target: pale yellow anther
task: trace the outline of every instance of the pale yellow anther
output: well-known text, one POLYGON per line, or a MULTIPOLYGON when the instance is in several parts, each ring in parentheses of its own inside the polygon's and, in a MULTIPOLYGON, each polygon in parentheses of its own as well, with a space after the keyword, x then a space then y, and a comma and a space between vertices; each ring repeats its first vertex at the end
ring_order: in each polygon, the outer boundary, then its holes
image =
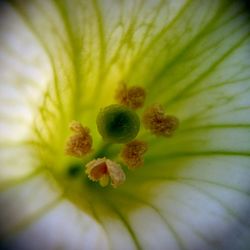
POLYGON ((86 164, 86 171, 85 171, 91 181, 99 181, 100 185, 103 186, 107 186, 109 182, 109 179, 111 179, 111 185, 115 188, 122 184, 125 181, 126 177, 120 165, 104 157, 102 158, 95 159, 90 162, 86 164))
POLYGON ((163 107, 159 105, 154 105, 146 110, 143 115, 143 119, 142 120, 144 125, 146 129, 149 129, 151 133, 155 134, 155 135, 168 137, 172 136, 175 131, 178 127, 179 123, 179 120, 174 116, 169 115, 165 115, 165 113, 163 107))
POLYGON ((128 88, 125 83, 121 83, 116 93, 115 97, 116 101, 120 104, 128 107, 132 109, 137 109, 143 107, 145 100, 146 96, 146 92, 145 91, 142 87, 136 86, 132 86, 128 88))
POLYGON ((124 146, 121 152, 121 157, 123 161, 128 167, 128 168, 133 169, 143 166, 144 162, 144 161, 143 157, 148 148, 147 144, 145 142, 137 140, 135 140, 129 143, 124 146))
POLYGON ((74 121, 70 124, 69 128, 71 129, 74 134, 69 137, 66 143, 65 152, 68 155, 76 157, 80 157, 80 158, 84 156, 90 152, 92 147, 92 139, 90 135, 89 129, 87 127, 83 127, 80 122, 74 121))

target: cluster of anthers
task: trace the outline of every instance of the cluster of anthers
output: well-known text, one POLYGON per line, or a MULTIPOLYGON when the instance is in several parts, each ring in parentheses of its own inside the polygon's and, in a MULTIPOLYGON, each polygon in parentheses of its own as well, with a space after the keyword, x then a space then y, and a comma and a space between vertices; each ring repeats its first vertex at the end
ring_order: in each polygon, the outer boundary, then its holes
MULTIPOLYGON (((115 99, 117 103, 106 107, 100 110, 96 120, 97 128, 105 143, 114 144, 122 144, 120 152, 120 159, 122 164, 133 170, 143 166, 144 162, 144 156, 148 149, 148 143, 136 138, 140 129, 140 119, 136 111, 144 106, 146 96, 146 92, 142 87, 136 86, 128 87, 125 83, 121 83, 116 92, 115 99)), ((107 186, 111 181, 111 185, 115 188, 125 182, 126 176, 120 164, 105 157, 93 159, 85 165, 85 172, 90 180, 94 181, 98 181, 101 186, 107 186)), ((174 116, 165 114, 163 106, 155 104, 145 109, 141 119, 144 126, 152 135, 167 137, 172 136, 179 124, 178 119, 174 116)), ((66 144, 65 153, 70 156, 82 158, 93 151, 92 146, 93 142, 90 131, 87 127, 82 126, 80 122, 74 121, 70 123, 70 128, 73 133, 67 140, 66 144)))

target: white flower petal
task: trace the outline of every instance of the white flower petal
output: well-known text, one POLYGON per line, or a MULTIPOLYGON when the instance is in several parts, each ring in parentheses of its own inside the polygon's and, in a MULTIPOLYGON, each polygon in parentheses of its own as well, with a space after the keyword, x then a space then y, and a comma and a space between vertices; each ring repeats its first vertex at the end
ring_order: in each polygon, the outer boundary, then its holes
MULTIPOLYGON (((59 227, 63 236, 63 246, 76 249, 89 248, 135 249, 139 247, 164 249, 168 246, 177 249, 204 250, 217 248, 230 250, 247 248, 249 244, 249 195, 250 191, 249 152, 250 105, 249 70, 249 16, 239 2, 221 1, 68 1, 16 1, 4 3, 0 15, 1 23, 0 72, 1 76, 0 93, 0 134, 1 138, 0 169, 2 213, 14 215, 9 222, 3 216, 2 231, 5 235, 12 226, 28 222, 33 224, 8 242, 8 246, 36 247, 34 240, 41 237, 43 248, 52 249, 61 245, 53 235, 59 229, 55 225, 60 222, 59 227), (133 84, 140 84, 147 89, 148 98, 146 105, 156 100, 161 103, 169 114, 176 115, 180 120, 180 127, 172 139, 162 141, 142 133, 140 139, 147 140, 150 148, 145 158, 145 166, 127 175, 126 183, 118 190, 100 190, 86 181, 78 182, 65 176, 69 165, 63 154, 64 139, 67 135, 66 129, 70 120, 81 118, 85 125, 92 129, 98 109, 112 102, 116 85, 121 79, 133 84), (43 182, 29 180, 40 167, 46 168, 54 178, 45 181, 57 184, 72 204, 64 203, 37 221, 28 217, 53 204, 54 192, 43 182), (75 215, 88 206, 92 206, 94 221, 84 215, 77 221, 75 215), (92 228, 80 230, 89 222, 92 228), (69 231, 75 231, 75 238, 71 237, 69 231), (7 189, 24 181, 23 185, 7 189), (70 220, 69 229, 63 226, 70 220), (45 196, 43 201, 35 194, 45 196), (86 238, 80 238, 86 232, 86 238), (97 232, 98 238, 92 238, 97 232)), ((99 142, 97 131, 93 130, 93 138, 99 142)))

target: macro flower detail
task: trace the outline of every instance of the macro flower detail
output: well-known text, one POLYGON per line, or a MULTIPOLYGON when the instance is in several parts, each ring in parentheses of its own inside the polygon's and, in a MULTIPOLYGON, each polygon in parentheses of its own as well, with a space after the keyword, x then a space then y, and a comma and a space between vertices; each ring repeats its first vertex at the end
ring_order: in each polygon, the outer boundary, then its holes
POLYGON ((8 0, 0 2, 0 200, 0 249, 45 250, 63 249, 70 250, 166 250, 249 250, 250 225, 249 221, 250 205, 250 62, 249 57, 250 39, 249 30, 250 22, 247 1, 209 0, 8 0), (109 114, 115 114, 115 119, 110 119, 109 114))
MULTIPOLYGON (((113 104, 101 109, 97 116, 96 122, 98 131, 102 137, 104 143, 103 148, 98 151, 102 151, 116 143, 122 144, 126 143, 121 152, 121 156, 123 161, 131 170, 142 166, 144 162, 143 155, 147 150, 147 143, 137 140, 132 141, 138 134, 140 127, 140 121, 138 115, 133 110, 123 103, 121 104, 113 104)), ((99 182, 102 187, 109 185, 109 179, 111 179, 111 185, 115 188, 124 183, 125 179, 125 174, 120 165, 104 156, 103 158, 94 159, 87 163, 85 172, 90 180, 99 182)), ((87 127, 83 127, 78 121, 72 121, 69 127, 75 133, 67 138, 65 153, 68 155, 81 158, 90 152, 92 147, 92 140, 89 129, 87 127)), ((134 109, 136 101, 138 105, 138 96, 133 94, 136 92, 145 94, 143 88, 133 87, 133 86, 128 91, 129 95, 128 96, 132 102, 134 109)), ((73 176, 80 172, 79 167, 74 165, 69 168, 69 175, 73 176)), ((142 104, 141 100, 139 100, 140 104, 142 104)), ((98 152, 93 152, 98 155, 98 152)))
POLYGON ((111 185, 115 188, 122 184, 125 180, 126 178, 124 173, 120 165, 104 157, 105 158, 101 158, 93 160, 86 165, 86 172, 89 178, 94 181, 99 181, 101 186, 107 186, 109 182, 109 177, 111 180, 111 185))
POLYGON ((132 86, 128 88, 126 84, 125 83, 121 83, 117 90, 115 97, 116 101, 120 104, 124 105, 132 109, 138 109, 142 107, 143 107, 145 101, 146 95, 144 88, 137 86, 132 86))
POLYGON ((140 127, 140 121, 138 115, 132 110, 122 105, 114 104, 106 107, 100 111, 97 117, 96 121, 98 130, 102 137, 104 141, 111 143, 125 143, 130 141, 134 139, 137 135, 139 131, 140 127))
POLYGON ((123 146, 121 153, 121 157, 124 163, 125 164, 129 167, 127 168, 134 169, 143 166, 144 161, 143 157, 148 148, 147 144, 145 142, 137 140, 135 140, 133 141, 128 143, 123 146))
MULTIPOLYGON (((139 140, 133 140, 139 132, 140 126, 140 120, 137 114, 131 109, 137 109, 143 106, 145 99, 145 91, 142 87, 131 86, 128 90, 125 84, 121 84, 114 98, 120 103, 111 105, 110 105, 100 110, 97 116, 96 121, 98 131, 102 137, 104 144, 102 151, 116 143, 121 144, 125 144, 122 148, 120 154, 123 163, 130 169, 135 169, 143 166, 144 162, 144 153, 148 150, 148 146, 146 142, 139 140)), ((103 188, 109 184, 109 178, 111 178, 111 185, 116 188, 125 181, 125 175, 120 165, 108 159, 104 156, 103 158, 94 159, 86 164, 86 173, 89 179, 93 181, 98 181, 103 188)), ((163 107, 155 105, 144 112, 143 119, 144 125, 154 134, 168 136, 172 135, 178 124, 178 119, 173 116, 166 116, 163 111, 163 107)), ((75 132, 76 134, 68 138, 66 146, 66 154, 77 157, 81 157, 91 150, 92 143, 92 139, 89 135, 89 129, 82 126, 79 122, 73 121, 70 126, 71 130, 75 132)))
POLYGON ((174 116, 170 115, 165 115, 165 113, 163 107, 159 105, 154 105, 154 106, 147 108, 143 115, 143 123, 146 129, 147 129, 152 133, 158 136, 162 136, 169 137, 173 135, 179 124, 179 123, 178 119, 174 116))
POLYGON ((82 157, 89 153, 90 153, 92 146, 92 138, 91 138, 89 129, 87 127, 83 127, 79 122, 73 121, 70 125, 70 129, 75 133, 69 137, 66 143, 66 146, 65 153, 72 156, 78 157, 82 157))

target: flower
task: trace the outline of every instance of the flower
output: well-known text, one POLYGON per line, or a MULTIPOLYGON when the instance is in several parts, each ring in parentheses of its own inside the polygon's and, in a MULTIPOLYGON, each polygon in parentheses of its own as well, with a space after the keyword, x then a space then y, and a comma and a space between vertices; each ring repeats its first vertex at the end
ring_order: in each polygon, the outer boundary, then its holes
POLYGON ((0 157, 1 249, 168 249, 172 250, 183 249, 246 249, 249 245, 250 178, 249 109, 250 90, 249 85, 249 17, 244 5, 237 1, 214 1, 120 0, 22 1, 14 0, 1 3, 0 12, 0 75, 0 157), (115 103, 116 89, 121 82, 125 82, 128 87, 139 86, 146 90, 145 106, 136 111, 140 115, 154 103, 161 104, 165 112, 178 118, 180 125, 171 138, 159 137, 142 128, 136 139, 147 142, 148 147, 143 166, 133 171, 123 167, 127 179, 119 188, 103 187, 87 178, 84 166, 93 160, 105 157, 115 162, 119 162, 120 145, 104 145, 96 127, 96 117, 100 110, 115 103), (64 154, 65 144, 70 134, 68 127, 72 120, 78 121, 90 130, 94 149, 81 160, 64 154))

